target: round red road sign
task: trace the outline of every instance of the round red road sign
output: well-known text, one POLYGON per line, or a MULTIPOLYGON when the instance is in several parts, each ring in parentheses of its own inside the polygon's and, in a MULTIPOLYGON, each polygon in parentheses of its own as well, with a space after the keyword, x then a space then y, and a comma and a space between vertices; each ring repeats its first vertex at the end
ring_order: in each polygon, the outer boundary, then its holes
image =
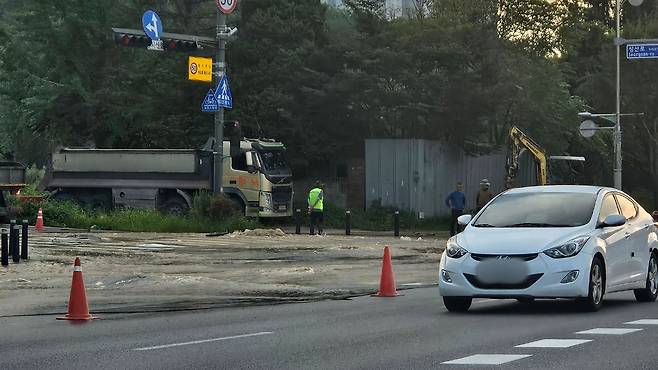
POLYGON ((215 0, 216 3, 218 7, 223 13, 228 14, 232 13, 235 9, 237 5, 237 0, 215 0))

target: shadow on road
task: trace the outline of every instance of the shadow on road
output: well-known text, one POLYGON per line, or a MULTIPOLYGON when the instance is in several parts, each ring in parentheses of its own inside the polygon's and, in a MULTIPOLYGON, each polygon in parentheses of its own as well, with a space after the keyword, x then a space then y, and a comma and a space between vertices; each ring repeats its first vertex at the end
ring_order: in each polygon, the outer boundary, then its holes
MULTIPOLYGON (((507 313, 517 315, 535 315, 558 314, 587 313, 575 300, 557 299, 555 300, 536 300, 532 302, 500 301, 500 303, 492 302, 487 302, 480 305, 474 304, 466 315, 480 315, 503 314, 507 313)), ((640 305, 634 300, 611 299, 605 301, 601 309, 608 312, 613 311, 620 311, 631 306, 640 305)))

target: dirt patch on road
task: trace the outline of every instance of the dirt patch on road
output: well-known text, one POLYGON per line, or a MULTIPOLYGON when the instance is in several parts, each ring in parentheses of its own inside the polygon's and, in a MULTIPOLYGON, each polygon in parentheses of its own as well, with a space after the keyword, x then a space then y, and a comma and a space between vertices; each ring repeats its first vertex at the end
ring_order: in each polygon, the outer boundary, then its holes
POLYGON ((432 283, 436 281, 438 262, 446 240, 441 238, 413 238, 286 235, 282 230, 254 230, 211 237, 201 234, 169 234, 98 232, 44 233, 31 235, 31 259, 27 262, 0 269, 0 316, 54 312, 66 310, 74 257, 80 256, 90 307, 96 312, 182 309, 249 304, 259 304, 347 297, 377 291, 384 244, 391 247, 395 274, 399 288, 412 283, 432 283))

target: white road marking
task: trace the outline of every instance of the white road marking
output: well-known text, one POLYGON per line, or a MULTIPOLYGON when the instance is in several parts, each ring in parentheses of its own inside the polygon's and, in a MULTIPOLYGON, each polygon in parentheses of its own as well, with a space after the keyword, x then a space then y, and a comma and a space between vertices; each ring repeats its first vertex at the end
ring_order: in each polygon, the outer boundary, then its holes
POLYGON ((566 348, 578 345, 592 341, 593 340, 577 339, 544 339, 516 346, 518 348, 566 348))
POLYGON ((471 365, 498 365, 518 360, 533 356, 531 355, 516 355, 494 354, 478 354, 470 356, 441 363, 444 364, 471 365))
POLYGON ((483 299, 481 300, 473 301, 472 304, 477 304, 484 303, 493 302, 502 301, 499 299, 483 299))
POLYGON ((639 329, 617 328, 596 328, 593 329, 577 332, 574 334, 584 334, 617 335, 621 335, 636 332, 644 329, 639 329))
POLYGON ((199 344, 220 341, 243 338, 259 336, 273 334, 273 332, 259 332, 257 333, 246 334, 226 337, 225 337, 194 341, 185 342, 154 346, 150 347, 146 347, 131 349, 134 351, 143 351, 161 349, 181 346, 199 344))
POLYGON ((426 285, 423 283, 418 282, 416 283, 410 283, 402 284, 402 286, 417 286, 426 285))
POLYGON ((658 325, 658 319, 643 319, 634 321, 628 322, 624 323, 626 324, 639 325, 658 325))

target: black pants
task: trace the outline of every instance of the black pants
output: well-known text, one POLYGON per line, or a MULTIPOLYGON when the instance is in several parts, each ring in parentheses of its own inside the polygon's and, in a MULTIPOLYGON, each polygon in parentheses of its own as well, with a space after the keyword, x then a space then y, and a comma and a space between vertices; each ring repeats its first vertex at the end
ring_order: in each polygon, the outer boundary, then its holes
POLYGON ((310 214, 310 235, 315 235, 315 227, 317 224, 318 230, 318 234, 322 235, 323 231, 323 211, 316 210, 312 210, 310 214))
POLYGON ((460 210, 452 209, 452 213, 449 231, 450 229, 450 235, 453 236, 458 232, 460 231, 460 228, 457 221, 457 218, 463 214, 463 210, 460 210))

